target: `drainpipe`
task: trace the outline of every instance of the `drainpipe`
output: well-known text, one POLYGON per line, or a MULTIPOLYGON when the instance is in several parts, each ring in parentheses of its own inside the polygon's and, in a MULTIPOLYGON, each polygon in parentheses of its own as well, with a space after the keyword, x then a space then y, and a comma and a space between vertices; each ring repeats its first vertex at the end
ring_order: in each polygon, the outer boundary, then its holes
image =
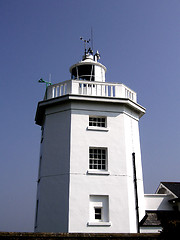
POLYGON ((138 198, 137 183, 136 168, 135 158, 135 154, 133 151, 132 155, 133 165, 134 181, 135 198, 136 214, 137 230, 138 233, 140 233, 139 220, 139 211, 138 198))

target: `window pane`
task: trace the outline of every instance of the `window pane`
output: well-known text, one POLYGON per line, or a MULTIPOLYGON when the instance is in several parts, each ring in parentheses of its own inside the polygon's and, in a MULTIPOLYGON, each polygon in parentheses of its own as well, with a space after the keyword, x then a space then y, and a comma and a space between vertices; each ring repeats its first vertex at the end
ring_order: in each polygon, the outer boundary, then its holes
POLYGON ((95 208, 95 219, 100 220, 102 219, 102 213, 100 212, 102 212, 101 208, 95 208))
POLYGON ((102 149, 102 154, 105 154, 106 152, 106 150, 104 149, 102 149))
POLYGON ((92 169, 106 170, 107 163, 106 165, 107 158, 106 155, 106 149, 102 148, 89 148, 89 168, 92 169))
POLYGON ((89 115, 89 126, 105 127, 106 127, 106 117, 90 117, 89 115))
POLYGON ((97 154, 98 153, 98 149, 94 149, 94 153, 97 154))

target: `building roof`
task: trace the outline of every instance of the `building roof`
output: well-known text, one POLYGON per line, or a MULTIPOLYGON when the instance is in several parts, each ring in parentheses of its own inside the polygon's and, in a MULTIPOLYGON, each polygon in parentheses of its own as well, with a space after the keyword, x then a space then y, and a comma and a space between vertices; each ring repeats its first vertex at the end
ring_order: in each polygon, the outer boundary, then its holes
POLYGON ((158 216, 157 211, 153 212, 150 212, 146 211, 146 214, 142 220, 141 219, 140 226, 146 227, 149 226, 161 226, 161 222, 158 218, 158 216))
POLYGON ((140 227, 149 227, 149 226, 153 227, 162 226, 164 223, 164 221, 168 221, 166 222, 173 221, 180 221, 180 212, 176 211, 146 211, 146 213, 145 217, 141 220, 140 225, 140 227))
POLYGON ((161 184, 162 184, 167 188, 175 195, 176 195, 176 197, 180 198, 180 182, 161 182, 161 184))
POLYGON ((156 194, 170 194, 174 197, 172 198, 180 198, 180 182, 161 182, 159 186, 156 191, 156 194))

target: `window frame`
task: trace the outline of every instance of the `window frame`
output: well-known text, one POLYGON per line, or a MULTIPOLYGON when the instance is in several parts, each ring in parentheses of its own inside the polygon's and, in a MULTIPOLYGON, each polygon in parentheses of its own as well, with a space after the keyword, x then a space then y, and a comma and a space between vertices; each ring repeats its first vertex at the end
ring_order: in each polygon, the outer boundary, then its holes
POLYGON ((89 127, 97 127, 106 128, 107 126, 107 117, 105 116, 91 116, 90 114, 89 119, 89 127))
POLYGON ((93 115, 89 115, 88 125, 87 130, 103 131, 107 131, 105 132, 109 131, 109 128, 107 126, 107 116, 101 116, 93 115))
POLYGON ((107 172, 108 170, 108 151, 107 147, 91 147, 90 145, 89 150, 89 163, 88 161, 89 167, 89 171, 96 172, 107 172), (105 153, 102 152, 105 151, 105 153), (104 157, 105 154, 105 159, 104 157), (92 153, 91 151, 92 149, 92 153), (92 168, 91 166, 92 164, 92 168), (106 163, 103 163, 104 162, 106 163))
POLYGON ((89 221, 87 222, 87 226, 103 226, 107 227, 111 226, 111 223, 109 217, 109 195, 96 195, 92 194, 94 195, 89 195, 89 221), (98 220, 96 217, 95 213, 95 209, 101 209, 101 213, 100 216, 101 216, 98 220))
POLYGON ((94 217, 95 221, 102 222, 103 220, 103 215, 102 217, 103 210, 102 212, 102 207, 98 207, 94 206, 94 217), (100 210, 100 212, 96 212, 96 210, 100 210))

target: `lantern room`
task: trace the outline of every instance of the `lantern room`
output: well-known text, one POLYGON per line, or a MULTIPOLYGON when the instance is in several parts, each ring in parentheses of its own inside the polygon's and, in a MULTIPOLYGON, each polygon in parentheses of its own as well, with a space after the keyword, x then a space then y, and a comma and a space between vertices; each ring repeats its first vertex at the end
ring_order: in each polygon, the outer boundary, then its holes
POLYGON ((79 62, 75 64, 70 67, 71 79, 75 79, 80 80, 90 81, 105 82, 105 76, 106 70, 107 70, 105 66, 98 62, 98 59, 99 61, 100 57, 98 50, 94 56, 93 57, 92 51, 90 48, 88 51, 83 57, 82 61, 79 62))

